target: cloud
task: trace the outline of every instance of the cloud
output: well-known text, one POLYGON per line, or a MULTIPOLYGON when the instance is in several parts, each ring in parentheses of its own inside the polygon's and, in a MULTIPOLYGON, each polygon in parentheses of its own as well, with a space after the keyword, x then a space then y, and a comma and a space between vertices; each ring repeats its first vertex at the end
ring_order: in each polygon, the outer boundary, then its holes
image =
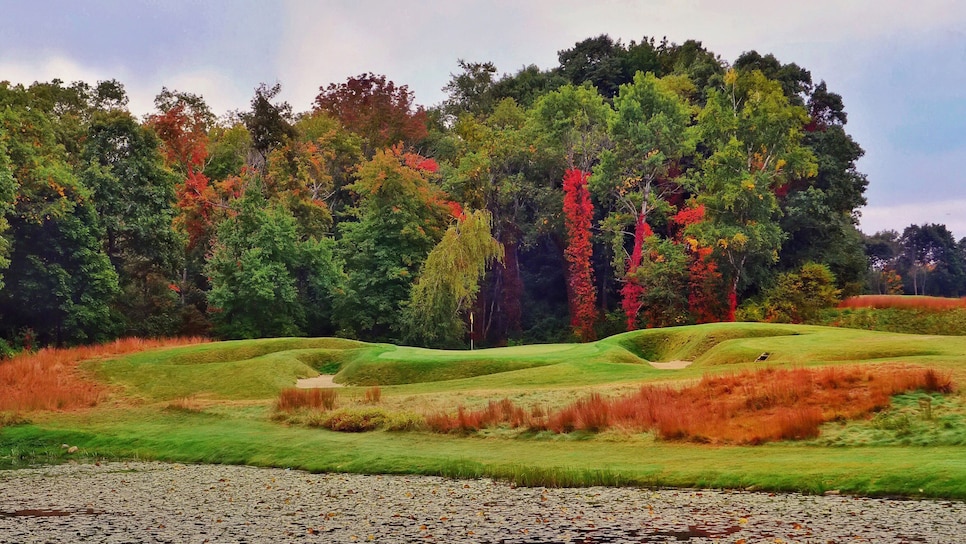
POLYGON ((953 234, 957 240, 966 237, 966 216, 962 212, 966 207, 966 198, 911 204, 899 204, 888 206, 868 206, 862 210, 860 229, 869 235, 882 230, 895 230, 901 233, 904 228, 911 225, 934 224, 944 224, 953 234))
POLYGON ((0 79, 27 86, 37 81, 46 82, 57 78, 69 84, 78 80, 92 84, 102 80, 116 79, 124 85, 129 98, 129 110, 138 117, 154 112, 154 98, 165 85, 170 89, 180 90, 202 95, 216 115, 232 109, 245 108, 253 90, 240 87, 228 76, 213 69, 199 68, 175 72, 154 74, 150 77, 131 77, 130 70, 123 66, 106 67, 85 65, 67 57, 52 55, 28 63, 20 62, 0 61, 0 79))

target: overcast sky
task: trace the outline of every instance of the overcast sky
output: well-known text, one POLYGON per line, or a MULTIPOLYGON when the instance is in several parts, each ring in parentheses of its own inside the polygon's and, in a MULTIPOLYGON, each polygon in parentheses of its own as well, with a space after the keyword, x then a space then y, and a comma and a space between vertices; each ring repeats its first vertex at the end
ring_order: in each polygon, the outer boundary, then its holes
POLYGON ((748 49, 773 54, 783 63, 796 62, 844 97, 849 131, 867 152, 858 168, 869 176, 868 206, 862 210, 862 231, 900 230, 912 223, 945 223, 958 238, 966 236, 966 2, 947 0, 812 0, 808 2, 700 0, 426 0, 419 2, 373 0, 285 1, 255 0, 0 0, 0 79, 25 84, 59 78, 65 81, 119 79, 129 92, 132 113, 148 113, 161 86, 203 95, 216 113, 245 108, 259 82, 282 83, 284 97, 298 112, 309 109, 319 87, 370 71, 411 87, 419 104, 434 105, 445 97, 441 90, 461 59, 494 62, 501 72, 513 72, 530 63, 545 68, 557 65, 557 52, 571 47, 578 41, 604 33, 627 42, 649 36, 679 42, 694 38, 729 62, 748 49))

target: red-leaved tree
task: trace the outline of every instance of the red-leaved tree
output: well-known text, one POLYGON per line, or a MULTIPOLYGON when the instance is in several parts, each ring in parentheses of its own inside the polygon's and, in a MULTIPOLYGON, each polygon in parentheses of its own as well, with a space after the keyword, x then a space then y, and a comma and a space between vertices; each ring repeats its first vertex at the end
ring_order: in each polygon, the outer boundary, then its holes
POLYGON ((565 174, 563 182, 565 223, 568 237, 568 245, 564 252, 568 267, 568 294, 571 311, 571 324, 581 342, 595 340, 594 325, 596 317, 596 295, 591 264, 592 251, 590 231, 593 209, 588 188, 588 180, 589 174, 578 169, 568 169, 565 174))
POLYGON ((701 246, 695 238, 685 234, 689 226, 698 224, 705 220, 705 206, 699 206, 683 208, 671 218, 671 226, 676 235, 676 243, 686 243, 689 257, 688 291, 688 308, 692 318, 697 323, 706 323, 724 321, 733 321, 733 310, 730 306, 730 298, 726 299, 721 294, 727 290, 713 256, 713 248, 701 246))
POLYGON ((194 108, 184 102, 174 102, 170 108, 157 115, 152 115, 148 121, 162 142, 161 149, 167 163, 184 175, 184 180, 176 188, 178 201, 179 215, 176 220, 188 236, 188 249, 194 248, 202 241, 210 237, 212 233, 213 190, 207 177, 203 172, 208 155, 208 139, 206 130, 205 111, 194 108))
POLYGON ((646 221, 646 215, 639 214, 635 223, 634 246, 628 263, 626 281, 621 289, 622 299, 622 307, 626 315, 628 331, 637 329, 637 318, 643 304, 643 297, 645 289, 633 275, 642 262, 644 240, 653 234, 652 230, 646 221))
POLYGON ((410 147, 428 134, 426 113, 421 106, 415 106, 413 94, 406 85, 397 85, 384 76, 368 73, 352 77, 342 84, 333 84, 321 89, 315 101, 317 110, 325 111, 339 119, 345 128, 366 139, 365 151, 368 156, 377 150, 401 143, 410 147))

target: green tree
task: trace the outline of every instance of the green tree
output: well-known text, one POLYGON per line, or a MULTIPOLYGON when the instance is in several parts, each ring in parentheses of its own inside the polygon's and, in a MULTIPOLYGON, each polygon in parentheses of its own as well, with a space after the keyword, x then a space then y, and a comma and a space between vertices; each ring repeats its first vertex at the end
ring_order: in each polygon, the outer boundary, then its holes
POLYGON ((443 193, 428 182, 438 168, 434 161, 409 153, 403 153, 399 147, 376 152, 372 159, 361 165, 357 173, 357 181, 348 188, 359 196, 359 204, 351 211, 357 221, 345 221, 340 224, 341 237, 339 251, 347 265, 349 292, 342 305, 344 321, 355 332, 371 339, 397 338, 402 329, 402 306, 409 297, 411 287, 421 266, 432 249, 440 240, 452 215, 443 193))
POLYGON ((769 273, 769 267, 777 261, 784 235, 778 222, 780 211, 774 190, 790 180, 814 176, 816 172, 815 156, 801 144, 802 130, 808 118, 804 108, 790 105, 778 82, 767 79, 759 70, 743 74, 731 69, 723 79, 723 88, 709 90, 707 103, 698 116, 698 127, 702 141, 710 152, 693 179, 699 202, 707 207, 708 220, 694 226, 701 244, 714 247, 722 269, 731 282, 731 296, 735 297, 750 285, 763 283, 769 273))
POLYGON ((644 324, 648 327, 662 327, 688 324, 693 322, 689 313, 689 264, 684 245, 654 235, 645 239, 645 257, 634 270, 628 273, 628 278, 633 280, 642 287, 641 301, 644 324))
POLYGON ((351 200, 347 187, 351 182, 352 173, 361 161, 361 137, 343 129, 338 121, 324 112, 315 112, 301 117, 295 125, 296 136, 288 140, 269 155, 265 188, 270 197, 278 199, 296 216, 301 236, 323 237, 332 231, 334 213, 344 212, 351 200))
POLYGON ((110 311, 110 305, 119 288, 117 276, 101 246, 103 232, 91 201, 90 191, 80 183, 68 163, 64 148, 58 144, 54 122, 38 108, 31 108, 22 88, 0 84, 0 133, 6 147, 10 170, 17 185, 16 203, 8 213, 9 235, 11 241, 10 264, 6 274, 5 287, 0 293, 0 328, 9 339, 28 329, 34 330, 39 344, 61 344, 102 340, 117 333, 117 325, 110 311))
MULTIPOLYGON (((548 172, 560 167, 560 157, 552 157, 533 144, 534 136, 528 125, 528 113, 511 99, 500 100, 490 116, 482 119, 469 115, 462 115, 451 129, 458 146, 456 156, 451 168, 443 168, 443 187, 453 200, 470 209, 487 209, 492 215, 493 236, 505 247, 505 261, 496 264, 484 282, 475 312, 478 339, 495 344, 504 343, 509 337, 519 335, 522 329, 524 285, 520 259, 523 253, 537 244, 537 240, 552 233, 559 218, 554 212, 561 204, 560 193, 549 182, 548 172)), ((560 288, 564 287, 562 274, 557 270, 560 288)))
POLYGON ((7 215, 13 210, 17 186, 12 173, 9 157, 7 156, 5 138, 0 135, 0 292, 4 288, 3 273, 10 264, 9 256, 10 246, 10 241, 7 237, 9 226, 7 215))
POLYGON ((596 162, 601 151, 608 145, 607 134, 608 122, 614 113, 596 88, 589 85, 577 86, 565 85, 540 97, 530 113, 535 127, 535 138, 544 151, 559 156, 565 160, 566 167, 589 171, 596 162))
POLYGON ((608 211, 601 228, 611 236, 615 272, 619 281, 624 281, 629 254, 626 250, 626 232, 630 229, 634 234, 635 244, 643 240, 642 230, 647 220, 650 209, 656 206, 668 206, 661 201, 671 192, 679 191, 676 183, 669 181, 672 169, 686 156, 694 152, 695 144, 693 132, 690 128, 691 109, 671 85, 672 79, 661 80, 650 74, 638 73, 631 84, 622 85, 614 101, 615 113, 611 118, 608 128, 613 147, 602 152, 601 161, 592 180, 592 190, 608 211))
POLYGON ((503 247, 491 234, 491 214, 483 209, 462 214, 456 223, 448 228, 442 239, 429 254, 411 291, 409 302, 405 311, 406 339, 425 345, 452 347, 460 345, 466 333, 466 316, 472 309, 480 290, 480 283, 490 262, 503 260, 504 252, 503 247))
POLYGON ((268 156, 271 151, 285 143, 288 139, 295 136, 295 130, 292 124, 292 107, 286 102, 275 102, 276 98, 281 91, 281 85, 277 83, 270 87, 263 83, 255 89, 255 94, 251 101, 251 110, 241 114, 241 118, 249 132, 251 139, 252 152, 249 156, 249 165, 260 171, 265 168, 268 156))
POLYGON ((906 294, 957 297, 966 293, 966 263, 958 245, 946 226, 941 224, 926 224, 922 225, 911 225, 904 230, 899 240, 901 251, 898 257, 898 271, 904 281, 904 286, 906 294))
POLYGON ((211 279, 211 289, 208 295, 209 309, 217 331, 223 337, 238 338, 302 335, 310 329, 313 333, 332 334, 333 305, 342 288, 341 268, 333 255, 333 242, 329 239, 299 241, 295 220, 289 211, 279 204, 266 201, 257 181, 251 183, 238 205, 238 213, 220 222, 206 272, 211 279))
POLYGON ((459 58, 458 63, 461 70, 460 74, 451 74, 451 79, 443 89, 448 95, 442 106, 443 112, 451 119, 456 119, 462 114, 468 114, 483 118, 491 114, 497 102, 493 94, 493 87, 495 82, 496 66, 491 62, 469 62, 459 58))
POLYGON ((104 249, 114 267, 125 295, 118 300, 119 306, 126 319, 128 333, 145 336, 172 335, 178 333, 179 320, 176 293, 169 289, 183 260, 183 242, 174 232, 172 223, 175 216, 174 193, 177 176, 164 167, 157 137, 149 130, 141 126, 127 112, 115 111, 96 114, 89 127, 82 155, 83 163, 80 179, 91 192, 91 200, 104 228, 104 249))

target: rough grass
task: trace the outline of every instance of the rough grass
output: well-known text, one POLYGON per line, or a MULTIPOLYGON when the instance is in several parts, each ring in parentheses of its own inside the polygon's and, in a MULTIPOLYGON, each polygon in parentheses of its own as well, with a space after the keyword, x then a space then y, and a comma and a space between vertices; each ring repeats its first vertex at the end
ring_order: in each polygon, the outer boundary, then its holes
POLYGON ((545 413, 538 407, 523 409, 507 399, 491 402, 482 410, 468 411, 459 406, 455 414, 433 414, 426 419, 429 427, 438 432, 469 432, 499 425, 536 431, 550 430, 556 433, 579 431, 599 432, 614 427, 640 432, 655 431, 663 439, 715 443, 758 444, 773 441, 818 437, 820 425, 826 422, 859 418, 886 407, 892 395, 915 390, 948 393, 953 389, 950 375, 930 369, 891 365, 872 368, 856 367, 828 367, 817 369, 764 370, 720 376, 706 376, 698 384, 678 390, 668 386, 645 386, 633 394, 605 400, 600 394, 592 394, 556 411, 545 413))
POLYGON ((838 308, 866 308, 885 309, 890 308, 911 309, 939 311, 960 308, 966 308, 966 298, 950 298, 927 296, 889 295, 863 295, 847 298, 839 303, 838 308))
POLYGON ((880 308, 866 307, 860 308, 831 309, 822 312, 816 324, 838 327, 910 334, 960 336, 966 335, 966 308, 953 308, 941 310, 918 308, 880 308))
POLYGON ((307 389, 289 388, 281 391, 275 405, 275 410, 289 412, 306 408, 320 410, 330 410, 334 408, 338 395, 334 389, 307 389))
POLYGON ((208 341, 202 338, 181 338, 152 340, 136 338, 126 338, 103 344, 70 348, 44 348, 36 352, 25 352, 5 361, 0 361, 0 411, 27 412, 41 410, 69 410, 96 406, 105 399, 108 393, 108 388, 84 375, 78 368, 79 363, 86 360, 99 359, 167 347, 197 344, 208 341))

